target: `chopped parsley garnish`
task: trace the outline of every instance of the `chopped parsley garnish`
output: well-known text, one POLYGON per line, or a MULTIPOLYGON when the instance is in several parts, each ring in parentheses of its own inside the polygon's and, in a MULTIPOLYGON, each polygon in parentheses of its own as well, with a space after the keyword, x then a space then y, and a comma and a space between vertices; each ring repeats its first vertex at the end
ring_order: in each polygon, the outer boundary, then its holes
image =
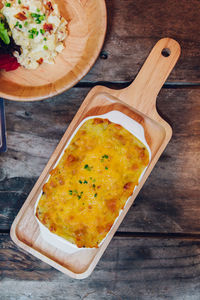
POLYGON ((97 187, 95 186, 97 185, 93 184, 93 188, 97 187))
POLYGON ((40 15, 35 13, 31 13, 31 15, 33 18, 37 18, 41 16, 40 15))
POLYGON ((104 154, 101 159, 101 162, 104 162, 104 159, 108 159, 110 157, 106 154, 104 154))
POLYGON ((22 24, 19 23, 19 21, 17 21, 14 27, 19 27, 21 29, 22 28, 22 24))
POLYGON ((38 8, 35 10, 38 12, 40 12, 40 9, 38 8))
POLYGON ((40 21, 43 21, 45 19, 45 15, 41 15, 39 18, 40 21))
POLYGON ((45 37, 44 40, 45 41, 48 39, 45 37))
POLYGON ((79 180, 79 183, 82 184, 82 182, 83 181, 79 180))
POLYGON ((45 18, 45 14, 41 15, 37 13, 31 13, 31 17, 34 18, 35 18, 35 20, 36 24, 40 24, 45 18))
POLYGON ((81 192, 81 193, 77 195, 78 199, 81 199, 83 192, 81 192))
POLYGON ((18 4, 21 4, 21 0, 18 0, 18 4))
POLYGON ((40 33, 43 34, 45 33, 45 30, 44 29, 40 29, 40 33))
POLYGON ((25 27, 28 26, 28 21, 25 21, 24 24, 25 27))
POLYGON ((106 165, 105 169, 108 170, 108 167, 106 165))
POLYGON ((91 171, 92 167, 93 166, 89 166, 87 163, 84 167, 84 169, 89 170, 87 171, 91 171))
POLYGON ((70 190, 69 191, 69 195, 71 195, 75 194, 79 200, 80 198, 81 200, 82 194, 83 196, 83 192, 82 190, 79 194, 77 190, 72 190, 74 191, 70 190))
POLYGON ((36 37, 39 33, 36 28, 33 28, 27 32, 31 33, 29 34, 29 38, 33 39, 35 35, 36 37))
POLYGON ((96 194, 95 192, 94 197, 97 197, 97 193, 96 194))
POLYGON ((36 34, 37 30, 36 28, 32 28, 32 29, 27 32, 31 32, 30 33, 36 34))
POLYGON ((84 180, 84 184, 87 184, 89 182, 86 180, 84 180))
POLYGON ((48 46, 45 45, 43 46, 44 50, 48 50, 48 46))
POLYGON ((7 7, 11 7, 11 3, 5 3, 6 8, 7 7))

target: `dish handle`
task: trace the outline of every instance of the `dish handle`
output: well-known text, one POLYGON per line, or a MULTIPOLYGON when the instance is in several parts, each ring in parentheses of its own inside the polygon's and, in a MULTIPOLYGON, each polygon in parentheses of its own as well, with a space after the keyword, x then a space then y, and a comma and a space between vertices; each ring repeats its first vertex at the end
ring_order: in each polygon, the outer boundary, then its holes
POLYGON ((123 101, 137 109, 150 117, 157 118, 156 103, 156 98, 159 92, 163 85, 176 63, 181 53, 181 49, 179 43, 173 39, 169 38, 163 38, 156 43, 145 62, 136 78, 131 85, 124 89, 119 92, 119 98, 123 101))

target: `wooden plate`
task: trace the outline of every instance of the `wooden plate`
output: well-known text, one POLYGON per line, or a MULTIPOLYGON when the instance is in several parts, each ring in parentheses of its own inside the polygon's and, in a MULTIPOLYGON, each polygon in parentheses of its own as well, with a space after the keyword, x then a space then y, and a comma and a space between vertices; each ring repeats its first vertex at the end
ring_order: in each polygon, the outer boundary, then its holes
POLYGON ((18 101, 28 101, 39 100, 56 95, 72 87, 86 75, 91 68, 99 54, 104 41, 106 30, 107 21, 105 1, 103 0, 57 0, 56 2, 58 5, 61 13, 69 23, 68 26, 69 34, 65 42, 67 47, 57 57, 54 65, 44 64, 40 66, 37 70, 27 70, 22 67, 10 72, 0 71, 0 78, 1 82, 0 87, 0 97, 18 101))
POLYGON ((171 126, 163 120, 159 115, 156 109, 156 99, 157 95, 180 55, 180 47, 177 42, 168 38, 166 38, 159 41, 154 47, 134 82, 127 88, 120 90, 112 90, 105 87, 99 86, 92 89, 84 101, 60 142, 30 194, 13 223, 11 230, 11 236, 14 242, 24 249, 52 266, 74 278, 84 278, 90 275, 109 243, 150 173, 170 139, 172 134, 171 126), (137 188, 129 199, 121 214, 104 241, 98 249, 86 249, 73 254, 68 254, 48 244, 42 237, 40 233, 39 227, 34 216, 34 209, 35 203, 43 185, 71 135, 83 119, 89 116, 94 116, 101 115, 113 110, 117 110, 123 113, 139 123, 143 126, 146 139, 151 151, 151 161, 137 188))

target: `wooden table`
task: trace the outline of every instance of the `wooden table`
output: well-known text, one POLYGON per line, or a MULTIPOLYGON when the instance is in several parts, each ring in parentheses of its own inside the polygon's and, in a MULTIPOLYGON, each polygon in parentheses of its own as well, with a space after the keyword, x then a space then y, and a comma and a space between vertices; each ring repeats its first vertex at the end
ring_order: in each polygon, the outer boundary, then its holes
POLYGON ((89 73, 77 86, 58 96, 39 102, 32 103, 5 101, 8 151, 0 156, 0 299, 32 299, 37 300, 42 299, 97 300, 102 299, 111 300, 153 299, 200 300, 200 294, 200 159, 200 39, 199 35, 200 21, 200 2, 196 0, 173 1, 145 0, 107 0, 108 18, 108 31, 103 50, 95 65, 89 73), (99 83, 116 88, 124 87, 135 77, 151 49, 158 39, 168 36, 174 38, 179 42, 182 48, 182 54, 180 59, 160 93, 157 103, 160 114, 169 122, 173 129, 172 139, 123 222, 92 275, 87 279, 79 281, 71 279, 15 246, 11 240, 9 234, 11 224, 52 153, 90 88, 99 83))

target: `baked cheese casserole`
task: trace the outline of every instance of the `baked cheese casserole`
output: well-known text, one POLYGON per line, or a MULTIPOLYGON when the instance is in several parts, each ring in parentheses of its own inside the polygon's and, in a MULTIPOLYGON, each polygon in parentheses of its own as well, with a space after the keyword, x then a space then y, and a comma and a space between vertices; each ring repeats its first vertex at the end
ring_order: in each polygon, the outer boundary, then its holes
POLYGON ((139 179, 143 171, 149 162, 149 153, 145 145, 127 130, 121 126, 106 119, 98 118, 94 118, 86 121, 79 129, 68 146, 56 167, 50 173, 49 181, 43 185, 43 192, 36 208, 36 217, 53 233, 63 238, 76 245, 80 248, 85 247, 90 248, 97 247, 110 230, 115 220, 138 184, 139 179))

